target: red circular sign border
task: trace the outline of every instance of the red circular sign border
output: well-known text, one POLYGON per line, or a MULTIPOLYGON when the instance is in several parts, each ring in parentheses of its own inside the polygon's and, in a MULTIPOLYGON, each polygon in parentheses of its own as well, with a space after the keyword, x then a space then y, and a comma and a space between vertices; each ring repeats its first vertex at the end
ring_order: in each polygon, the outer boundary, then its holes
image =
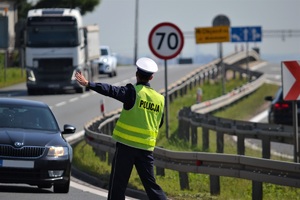
POLYGON ((181 51, 184 45, 184 39, 183 34, 179 28, 174 24, 169 22, 164 22, 156 25, 151 31, 148 38, 148 44, 153 54, 159 58, 164 59, 166 60, 171 59, 177 56, 181 51), (175 29, 176 29, 179 34, 180 38, 181 38, 182 42, 178 50, 173 54, 169 56, 165 56, 161 55, 155 51, 155 50, 152 45, 151 40, 155 31, 162 26, 170 26, 175 29))

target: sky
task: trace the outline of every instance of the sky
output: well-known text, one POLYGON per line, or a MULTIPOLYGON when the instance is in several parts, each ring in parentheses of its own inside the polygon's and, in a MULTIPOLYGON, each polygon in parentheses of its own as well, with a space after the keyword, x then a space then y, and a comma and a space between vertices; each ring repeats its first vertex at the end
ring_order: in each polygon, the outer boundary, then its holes
MULTIPOLYGON (((194 34, 195 28, 208 27, 212 27, 213 19, 219 15, 224 15, 229 18, 231 27, 261 26, 263 32, 266 30, 300 30, 300 0, 100 0, 102 2, 97 6, 93 12, 87 13, 83 18, 84 25, 94 24, 98 24, 100 28, 100 44, 104 45, 108 45, 119 55, 123 56, 134 57, 135 37, 135 10, 136 2, 138 1, 138 25, 137 44, 138 57, 145 56, 155 57, 151 51, 148 44, 148 38, 151 31, 157 24, 164 22, 169 22, 175 24, 184 33, 184 45, 182 50, 178 56, 185 57, 193 57, 194 55, 207 54, 218 57, 218 43, 200 44, 196 44, 194 34)), ((300 60, 300 31, 298 36, 288 37, 262 37, 262 42, 249 43, 249 50, 253 47, 259 47, 262 56, 268 58, 290 60, 300 60)), ((222 42, 224 56, 233 52, 237 49, 246 48, 245 43, 240 43, 222 42)))

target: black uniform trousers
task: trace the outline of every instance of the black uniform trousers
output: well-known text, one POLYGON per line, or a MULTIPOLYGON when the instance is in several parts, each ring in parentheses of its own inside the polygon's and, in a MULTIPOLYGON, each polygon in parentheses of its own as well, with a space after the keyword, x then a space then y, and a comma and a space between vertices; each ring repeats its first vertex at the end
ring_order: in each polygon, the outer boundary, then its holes
POLYGON ((132 170, 134 164, 144 187, 146 191, 147 195, 150 200, 165 200, 167 199, 165 194, 161 188, 156 182, 154 175, 153 164, 154 161, 153 156, 153 152, 139 149, 128 146, 117 142, 116 146, 116 150, 114 156, 112 165, 112 169, 110 177, 110 182, 109 189, 108 200, 121 200, 125 199, 125 193, 132 170))

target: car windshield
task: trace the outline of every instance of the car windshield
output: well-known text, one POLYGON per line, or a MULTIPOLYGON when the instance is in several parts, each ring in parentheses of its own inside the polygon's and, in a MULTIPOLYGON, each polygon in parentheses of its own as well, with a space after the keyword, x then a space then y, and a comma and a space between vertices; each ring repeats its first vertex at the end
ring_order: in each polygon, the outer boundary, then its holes
POLYGON ((108 50, 106 49, 102 49, 101 47, 100 55, 104 55, 104 56, 108 55, 108 50))
POLYGON ((14 105, 0 105, 0 128, 14 128, 31 129, 44 130, 55 131, 59 130, 57 123, 50 109, 43 107, 24 106, 14 105))

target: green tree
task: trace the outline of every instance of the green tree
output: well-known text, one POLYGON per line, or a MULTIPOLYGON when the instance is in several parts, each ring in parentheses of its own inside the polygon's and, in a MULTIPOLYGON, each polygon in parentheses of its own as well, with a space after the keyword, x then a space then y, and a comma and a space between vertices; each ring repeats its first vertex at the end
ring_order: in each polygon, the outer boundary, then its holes
POLYGON ((88 12, 92 12, 96 6, 100 3, 101 0, 62 0, 58 1, 48 0, 39 0, 34 7, 35 8, 75 8, 79 9, 82 15, 84 15, 88 12))
POLYGON ((18 10, 18 18, 21 19, 25 19, 29 10, 31 9, 42 8, 75 8, 79 9, 82 15, 84 15, 89 12, 92 12, 95 8, 96 6, 100 4, 101 0, 55 0, 57 1, 51 0, 39 0, 35 1, 34 0, 35 4, 32 3, 32 1, 18 0, 17 0, 18 10))
POLYGON ((26 1, 22 0, 17 0, 18 15, 18 19, 24 19, 27 17, 28 9, 29 11, 32 7, 32 5, 26 1))

